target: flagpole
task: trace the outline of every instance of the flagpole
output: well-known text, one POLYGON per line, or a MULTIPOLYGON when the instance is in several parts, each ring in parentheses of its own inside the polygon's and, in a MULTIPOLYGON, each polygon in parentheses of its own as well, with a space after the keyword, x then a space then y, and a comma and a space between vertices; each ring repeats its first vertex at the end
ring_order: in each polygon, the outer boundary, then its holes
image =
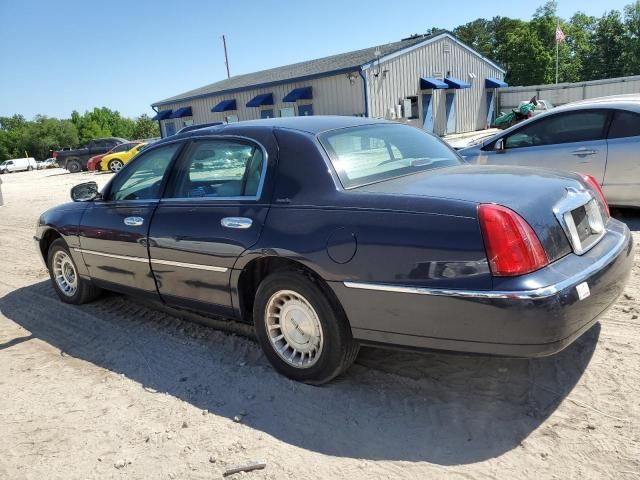
POLYGON ((560 43, 558 40, 558 34, 557 34, 559 27, 560 29, 560 24, 558 21, 558 26, 556 29, 556 86, 558 83, 558 52, 560 47, 560 43))

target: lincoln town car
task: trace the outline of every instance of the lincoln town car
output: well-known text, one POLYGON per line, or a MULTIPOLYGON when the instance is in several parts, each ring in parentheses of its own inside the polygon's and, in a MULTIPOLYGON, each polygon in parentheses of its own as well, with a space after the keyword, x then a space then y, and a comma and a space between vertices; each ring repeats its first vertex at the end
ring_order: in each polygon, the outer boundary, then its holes
POLYGON ((102 289, 146 296, 173 307, 252 324, 264 354, 277 370, 290 378, 316 384, 326 383, 349 367, 362 344, 523 357, 547 356, 561 350, 587 331, 622 292, 632 267, 633 243, 628 227, 611 217, 598 181, 586 174, 525 167, 469 165, 440 139, 413 126, 366 118, 320 116, 258 120, 191 130, 154 143, 121 169, 100 192, 94 181, 78 185, 70 191, 73 202, 53 208, 40 217, 34 239, 49 272, 54 289, 63 303, 80 304, 96 299, 102 289))

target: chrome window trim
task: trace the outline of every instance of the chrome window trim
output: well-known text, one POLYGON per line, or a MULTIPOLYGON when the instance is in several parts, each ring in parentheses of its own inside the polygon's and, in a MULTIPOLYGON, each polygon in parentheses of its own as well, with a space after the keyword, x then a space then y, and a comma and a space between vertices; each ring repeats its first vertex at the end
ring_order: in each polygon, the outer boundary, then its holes
POLYGON ((229 268, 189 263, 172 261, 168 260, 154 259, 113 254, 78 248, 74 248, 74 251, 85 254, 100 256, 144 263, 151 263, 195 269, 211 271, 223 273, 228 271, 229 268))
POLYGON ((197 141, 201 141, 212 140, 216 141, 225 140, 241 140, 254 145, 260 148, 263 156, 263 162, 260 181, 256 195, 250 196, 218 197, 164 197, 160 198, 160 202, 165 201, 208 201, 212 202, 219 201, 239 200, 250 201, 257 201, 261 198, 264 185, 266 178, 269 156, 267 150, 261 142, 249 137, 237 135, 218 135, 198 135, 184 138, 183 140, 192 142, 197 141))
POLYGON ((581 272, 552 285, 529 290, 505 291, 461 290, 424 287, 419 287, 372 283, 354 282, 344 281, 344 286, 348 288, 395 293, 414 294, 436 296, 445 296, 457 298, 488 299, 502 299, 531 300, 548 298, 566 289, 585 281, 592 275, 610 264, 626 246, 630 238, 630 233, 627 229, 624 233, 609 231, 609 234, 619 237, 614 247, 603 256, 581 272))

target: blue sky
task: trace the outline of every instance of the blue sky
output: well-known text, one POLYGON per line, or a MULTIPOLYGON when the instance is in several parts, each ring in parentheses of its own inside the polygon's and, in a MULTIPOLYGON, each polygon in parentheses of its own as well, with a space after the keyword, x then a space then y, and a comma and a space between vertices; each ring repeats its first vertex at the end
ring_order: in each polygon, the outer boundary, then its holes
MULTIPOLYGON (((38 113, 67 118, 74 109, 82 112, 95 106, 107 106, 129 117, 152 112, 149 105, 155 101, 222 79, 226 76, 221 34, 227 35, 232 75, 240 74, 394 41, 434 26, 450 29, 479 17, 505 16, 528 19, 543 1, 481 2, 477 0, 459 0, 455 3, 420 0, 367 0, 275 1, 261 0, 210 1, 120 0, 0 0, 0 115, 24 114, 28 119, 38 113)), ((574 0, 559 0, 559 15, 568 18, 577 10, 599 16, 609 9, 620 9, 631 0, 609 0, 605 3, 574 0)))

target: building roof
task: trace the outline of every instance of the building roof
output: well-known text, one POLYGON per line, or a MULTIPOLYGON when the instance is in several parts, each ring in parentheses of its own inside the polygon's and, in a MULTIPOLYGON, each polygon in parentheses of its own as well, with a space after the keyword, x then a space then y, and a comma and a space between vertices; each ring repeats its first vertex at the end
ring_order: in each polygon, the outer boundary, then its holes
POLYGON ((383 61, 387 58, 401 54, 403 50, 432 41, 440 37, 448 37, 462 47, 470 51, 496 68, 504 72, 502 68, 480 54, 448 32, 445 31, 429 35, 416 35, 399 41, 386 44, 288 65, 246 74, 238 75, 152 103, 152 107, 156 107, 187 100, 256 88, 264 87, 301 80, 308 80, 333 74, 345 73, 367 67, 377 60, 383 61), (375 56, 378 48, 380 57, 375 56))
POLYGON ((152 107, 219 93, 242 90, 259 86, 291 81, 307 77, 319 76, 330 73, 358 69, 365 64, 376 60, 375 50, 380 49, 380 58, 443 34, 439 34, 418 36, 387 44, 302 62, 246 74, 238 75, 153 103, 152 107))

